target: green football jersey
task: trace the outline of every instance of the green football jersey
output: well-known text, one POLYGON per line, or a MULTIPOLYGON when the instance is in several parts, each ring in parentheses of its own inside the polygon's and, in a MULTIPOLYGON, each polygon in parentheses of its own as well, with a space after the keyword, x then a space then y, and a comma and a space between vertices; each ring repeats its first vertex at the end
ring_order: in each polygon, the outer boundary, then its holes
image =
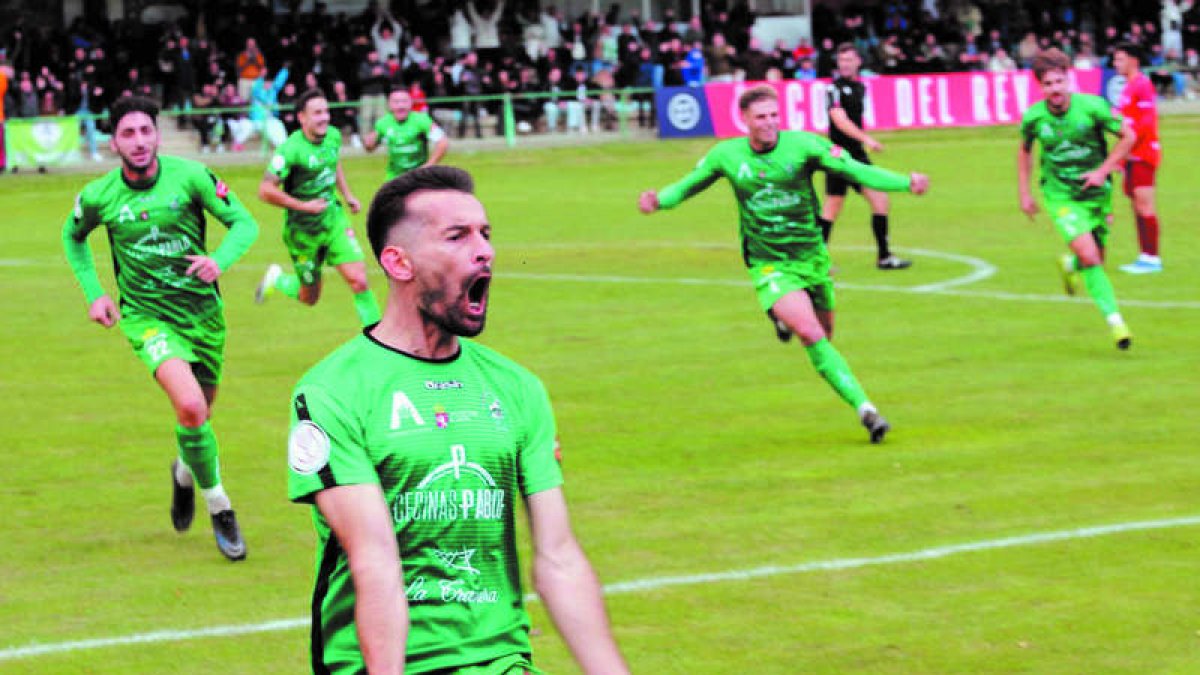
POLYGON ((910 188, 910 177, 854 161, 848 153, 825 138, 806 132, 782 131, 774 148, 764 152, 756 152, 745 137, 724 140, 713 147, 690 173, 681 180, 662 189, 658 195, 661 208, 673 208, 686 199, 704 190, 722 177, 730 181, 739 209, 739 228, 746 265, 797 259, 815 247, 823 246, 822 233, 815 220, 820 204, 812 183, 812 175, 816 170, 832 171, 869 188, 887 191, 904 191, 910 188))
POLYGON ((1020 131, 1025 148, 1031 149, 1035 140, 1041 144, 1040 163, 1040 184, 1045 198, 1051 202, 1081 200, 1109 200, 1111 192, 1111 179, 1102 186, 1086 190, 1081 189, 1082 175, 1099 167, 1106 159, 1108 151, 1105 133, 1121 134, 1121 122, 1113 116, 1109 102, 1098 96, 1074 93, 1070 95, 1067 110, 1060 115, 1050 111, 1044 100, 1034 104, 1023 115, 1020 131))
MULTIPOLYGON (((459 355, 445 360, 424 360, 381 345, 364 331, 311 369, 295 387, 289 443, 289 499, 312 504, 318 492, 339 485, 378 484, 387 500, 399 546, 410 618, 406 671, 420 673, 482 662, 502 656, 531 651, 516 550, 515 498, 558 487, 563 480, 556 456, 555 421, 545 389, 535 376, 501 355, 470 340, 462 340, 459 355)), ((355 592, 346 557, 318 508, 312 508, 319 546, 313 604, 313 669, 319 672, 361 659, 354 618, 355 592)))
POLYGON ((311 214, 290 210, 286 212, 285 227, 293 227, 308 233, 315 233, 327 228, 333 210, 342 208, 336 194, 336 175, 342 141, 341 132, 331 126, 321 142, 315 144, 308 140, 302 130, 295 131, 277 149, 269 163, 267 171, 281 180, 282 189, 294 198, 304 201, 320 198, 326 199, 329 205, 324 213, 311 214))
POLYGON ((159 171, 152 185, 136 186, 127 182, 120 167, 87 184, 77 197, 75 207, 63 227, 63 242, 70 262, 90 304, 103 294, 85 238, 97 227, 104 226, 108 234, 122 310, 160 318, 176 324, 190 325, 220 311, 219 287, 184 273, 191 264, 186 255, 207 255, 205 210, 231 229, 212 256, 224 272, 254 243, 259 226, 231 190, 203 164, 177 157, 159 156, 159 171))
POLYGON ((403 122, 397 121, 394 115, 389 114, 376 121, 375 129, 380 142, 386 144, 388 152, 388 161, 385 177, 389 180, 424 164, 428 159, 428 149, 429 135, 436 127, 430 115, 420 112, 410 112, 403 122))

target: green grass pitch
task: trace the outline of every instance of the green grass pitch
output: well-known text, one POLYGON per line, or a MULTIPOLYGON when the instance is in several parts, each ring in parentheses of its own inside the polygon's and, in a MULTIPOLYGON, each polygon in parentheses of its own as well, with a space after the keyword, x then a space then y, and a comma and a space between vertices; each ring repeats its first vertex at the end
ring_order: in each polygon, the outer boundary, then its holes
MULTIPOLYGON (((618 639, 636 673, 1195 673, 1200 666, 1200 587, 1196 582, 1200 505, 1200 251, 1197 117, 1166 118, 1159 197, 1166 273, 1134 278, 1115 269, 1136 254, 1128 200, 1118 195, 1108 268, 1136 340, 1130 353, 1117 352, 1094 305, 1064 299, 1053 261, 1064 248, 1044 215, 1031 224, 1017 209, 1013 128, 888 134, 877 164, 931 175, 929 196, 893 196, 893 243, 916 264, 904 273, 875 271, 865 202, 852 195, 832 241, 839 288, 836 343, 895 429, 883 446, 870 446, 853 413, 816 377, 800 347, 777 343, 748 286, 737 249, 735 207, 724 183, 673 211, 646 218, 635 211, 636 194, 682 176, 713 141, 683 141, 471 154, 452 149, 449 160, 473 171, 492 222, 498 255, 485 341, 542 376, 556 405, 575 528, 604 582, 618 585, 607 601, 618 639), (1087 531, 1076 528, 1152 521, 1160 527, 1087 531)), ((306 308, 277 296, 255 307, 251 292, 266 263, 283 261, 279 213, 254 198, 262 164, 219 169, 260 220, 263 235, 245 259, 222 279, 230 328, 225 381, 215 410, 225 481, 243 523, 250 559, 231 565, 218 555, 205 520, 181 537, 168 524, 168 466, 173 452, 172 411, 119 334, 86 322, 86 307, 60 251, 60 227, 87 175, 0 176, 0 355, 0 513, 4 516, 0 553, 0 673, 298 673, 307 669, 308 631, 302 626, 245 634, 245 627, 307 617, 315 553, 308 511, 285 499, 288 393, 300 373, 357 330, 349 293, 334 274, 318 307, 306 308), (151 640, 80 649, 73 641, 149 636, 151 640), (46 644, 44 654, 11 651, 46 644)), ((541 606, 534 603, 535 661, 550 674, 576 671, 541 606)), ((382 157, 347 160, 348 178, 365 204, 383 175, 382 157)), ((112 289, 103 235, 90 239, 103 277, 112 289)))

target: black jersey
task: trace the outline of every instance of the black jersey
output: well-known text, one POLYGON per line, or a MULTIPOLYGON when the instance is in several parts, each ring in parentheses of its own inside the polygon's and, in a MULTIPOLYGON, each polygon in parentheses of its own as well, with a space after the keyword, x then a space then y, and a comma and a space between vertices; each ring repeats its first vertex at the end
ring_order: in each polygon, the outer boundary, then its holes
MULTIPOLYGON (((826 91, 826 98, 827 110, 831 111, 835 108, 842 108, 850 120, 861 129, 863 125, 863 115, 867 90, 861 80, 836 77, 826 91)), ((836 144, 850 150, 861 150, 863 146, 859 142, 843 133, 830 121, 829 133, 830 139, 836 144)))

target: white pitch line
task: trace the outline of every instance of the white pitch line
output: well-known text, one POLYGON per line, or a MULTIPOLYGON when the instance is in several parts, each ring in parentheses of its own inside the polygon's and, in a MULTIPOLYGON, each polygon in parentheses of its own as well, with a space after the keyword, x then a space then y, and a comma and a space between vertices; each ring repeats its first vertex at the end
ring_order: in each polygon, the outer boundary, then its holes
MULTIPOLYGON (((975 291, 958 289, 946 286, 966 277, 961 277, 953 280, 930 285, 909 287, 834 281, 837 289, 920 295, 935 295, 991 299, 1007 301, 1083 304, 1091 304, 1091 299, 1058 295, 1027 294, 1002 291, 975 291)), ((605 275, 548 274, 513 272, 504 272, 499 275, 500 279, 508 278, 537 281, 563 281, 567 282, 690 285, 751 288, 750 280, 716 279, 677 277, 652 277, 605 275)), ((1200 301, 1158 301, 1121 298, 1119 302, 1123 306, 1159 309, 1200 309, 1200 301)))
MULTIPOLYGON (((604 593, 608 596, 657 590, 672 587, 743 581, 785 575, 824 571, 836 571, 941 559, 960 554, 1094 538, 1130 532, 1148 531, 1200 525, 1200 515, 1175 518, 1128 522, 1023 535, 949 545, 877 556, 832 559, 788 565, 775 565, 702 574, 652 577, 604 585, 604 593)), ((64 642, 39 644, 0 649, 0 661, 11 660, 117 646, 180 641, 209 637, 228 637, 306 628, 311 624, 309 616, 258 623, 157 631, 129 635, 64 642)), ((537 601, 537 595, 530 594, 525 597, 527 602, 537 601)))

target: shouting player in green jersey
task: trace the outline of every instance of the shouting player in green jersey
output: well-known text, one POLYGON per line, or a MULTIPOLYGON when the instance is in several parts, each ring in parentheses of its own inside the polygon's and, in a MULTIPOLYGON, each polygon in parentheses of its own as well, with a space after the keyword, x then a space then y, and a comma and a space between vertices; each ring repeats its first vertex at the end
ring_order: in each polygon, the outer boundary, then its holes
POLYGON ((676 206, 724 177, 731 182, 738 205, 743 256, 762 308, 774 320, 779 338, 784 341, 797 334, 816 370, 858 414, 873 443, 880 443, 890 426, 869 399, 842 356, 830 342, 833 330, 834 296, 829 257, 816 217, 820 206, 812 184, 812 174, 818 170, 830 172, 874 190, 922 194, 928 189, 928 177, 915 173, 908 177, 855 161, 842 148, 815 134, 779 130, 779 108, 776 91, 766 84, 745 91, 739 98, 739 109, 749 132, 748 137, 726 140, 716 145, 685 178, 659 191, 642 192, 638 203, 641 211, 648 214, 676 206))
POLYGON ((285 273, 280 265, 270 264, 256 290, 255 301, 261 304, 275 289, 309 306, 317 304, 322 289, 321 268, 327 264, 335 267, 351 288, 356 311, 363 326, 379 321, 379 307, 368 286, 363 252, 344 208, 355 214, 362 208, 346 181, 340 160, 341 132, 331 127, 328 103, 323 93, 314 89, 300 94, 295 103, 300 128, 289 136, 272 157, 259 189, 259 199, 286 210, 283 239, 294 266, 294 273, 285 273), (336 198, 335 187, 345 199, 346 207, 336 198))
POLYGON ((392 114, 381 118, 375 124, 374 131, 365 137, 364 142, 366 151, 372 152, 381 144, 385 144, 389 153, 385 179, 390 180, 409 170, 423 166, 435 165, 443 158, 449 148, 449 138, 427 113, 412 112, 412 98, 408 91, 396 88, 388 97, 388 107, 392 114))
POLYGON ((1072 252, 1060 261, 1067 294, 1075 294, 1078 276, 1109 325, 1118 348, 1123 350, 1131 347, 1132 335, 1119 312, 1114 290, 1103 266, 1111 209, 1111 174, 1121 163, 1137 140, 1134 131, 1114 118, 1108 103, 1101 97, 1070 92, 1068 81, 1069 58, 1056 48, 1038 53, 1032 68, 1045 98, 1025 111, 1020 127, 1021 139, 1018 156, 1018 174, 1020 209, 1032 219, 1040 211, 1031 191, 1034 142, 1041 143, 1040 182, 1047 210, 1060 234, 1072 252), (1107 151, 1105 133, 1119 136, 1120 140, 1111 151, 1107 151))
POLYGON ((176 531, 187 531, 194 517, 195 482, 199 484, 210 514, 218 548, 229 560, 242 560, 247 554, 232 506, 220 479, 217 440, 209 421, 222 370, 226 326, 216 280, 245 253, 257 237, 258 225, 228 187, 203 165, 179 158, 158 155, 157 105, 141 97, 123 97, 113 104, 109 118, 113 128, 111 150, 120 157, 123 166, 84 186, 62 232, 65 254, 89 302, 89 318, 107 328, 119 324, 128 341, 167 395, 175 411, 178 458, 172 465, 173 500, 170 514, 176 531), (120 296, 119 309, 100 283, 86 236, 102 225, 107 230, 120 296), (205 210, 230 229, 215 252, 207 254, 205 210))
POLYGON ((467 173, 450 166, 417 168, 381 186, 367 215, 369 240, 390 285, 382 320, 320 362, 301 379, 294 391, 288 451, 290 499, 313 504, 319 549, 313 602, 312 669, 319 673, 440 673, 464 675, 520 675, 532 671, 529 617, 525 611, 516 543, 516 500, 523 499, 531 530, 534 586, 585 673, 619 675, 628 671, 613 639, 597 578, 571 530, 559 466, 555 421, 546 391, 537 377, 507 358, 469 339, 484 330, 493 255, 490 224, 467 173))

